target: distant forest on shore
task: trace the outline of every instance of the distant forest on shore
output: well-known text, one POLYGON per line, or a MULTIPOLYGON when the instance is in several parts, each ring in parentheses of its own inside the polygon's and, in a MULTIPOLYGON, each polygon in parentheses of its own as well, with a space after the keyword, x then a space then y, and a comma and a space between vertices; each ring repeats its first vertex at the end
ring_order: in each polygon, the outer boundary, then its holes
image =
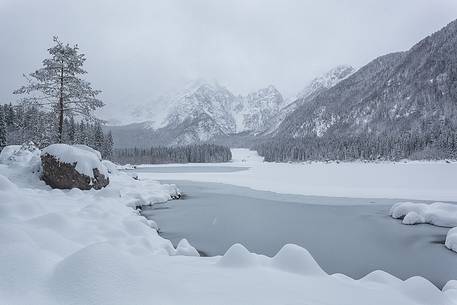
POLYGON ((112 159, 112 161, 122 164, 152 164, 175 163, 200 163, 223 162, 229 162, 232 158, 230 148, 224 146, 212 144, 194 144, 196 145, 191 145, 171 147, 152 147, 147 149, 143 148, 134 148, 114 149, 112 159))

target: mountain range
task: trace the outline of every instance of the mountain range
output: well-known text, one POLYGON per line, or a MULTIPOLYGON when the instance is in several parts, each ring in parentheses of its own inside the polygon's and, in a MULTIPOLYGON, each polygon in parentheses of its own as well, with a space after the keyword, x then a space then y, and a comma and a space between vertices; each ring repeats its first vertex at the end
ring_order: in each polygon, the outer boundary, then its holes
POLYGON ((120 126, 107 126, 111 130, 117 147, 145 147, 159 145, 183 145, 214 140, 237 135, 252 136, 265 136, 273 133, 285 117, 315 95, 333 86, 355 71, 351 66, 339 66, 313 80, 293 98, 286 100, 278 90, 272 85, 246 95, 235 95, 226 88, 214 82, 196 81, 177 92, 161 97, 150 106, 144 105, 136 108, 131 114, 133 120, 139 122, 120 126))
POLYGON ((342 137, 361 135, 401 135, 406 133, 425 134, 433 130, 455 129, 457 125, 457 20, 422 40, 407 51, 388 54, 380 57, 357 70, 349 66, 339 66, 312 81, 294 97, 285 99, 273 85, 244 96, 236 95, 217 83, 197 81, 179 92, 161 98, 153 110, 145 106, 137 111, 144 117, 137 119, 144 122, 123 126, 111 126, 117 147, 164 145, 178 145, 202 142, 228 142, 232 139, 238 139, 244 147, 249 144, 242 142, 254 139, 318 137, 342 137))

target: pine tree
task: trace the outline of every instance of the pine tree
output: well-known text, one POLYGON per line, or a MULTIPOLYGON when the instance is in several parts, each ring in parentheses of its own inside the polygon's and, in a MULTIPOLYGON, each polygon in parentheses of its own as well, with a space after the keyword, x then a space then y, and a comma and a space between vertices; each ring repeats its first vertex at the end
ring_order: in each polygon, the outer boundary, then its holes
POLYGON ((103 149, 104 158, 110 160, 111 160, 113 153, 113 149, 114 143, 111 131, 109 131, 105 137, 104 150, 103 149))
POLYGON ((13 107, 11 103, 9 105, 5 105, 5 110, 4 114, 5 116, 5 120, 7 127, 10 127, 14 125, 15 117, 14 107, 13 107))
POLYGON ((100 123, 98 121, 96 124, 95 122, 94 129, 93 137, 94 139, 93 148, 101 152, 103 152, 104 145, 105 141, 103 131, 100 123))
POLYGON ((55 46, 47 50, 51 56, 43 61, 43 67, 25 77, 28 84, 13 92, 15 94, 22 94, 27 96, 22 99, 23 103, 47 107, 55 111, 57 115, 58 137, 59 142, 63 142, 63 131, 64 117, 76 115, 83 117, 89 120, 94 120, 93 111, 105 104, 96 97, 101 91, 93 90, 90 83, 80 77, 87 73, 82 67, 86 59, 85 55, 79 52, 78 45, 71 46, 60 42, 58 38, 54 37, 55 46))
POLYGON ((0 150, 2 150, 7 144, 7 129, 5 120, 4 109, 3 107, 0 107, 0 150))
POLYGON ((68 140, 69 144, 75 144, 75 143, 76 137, 75 139, 76 133, 76 126, 75 121, 73 116, 71 116, 70 119, 68 129, 68 140))

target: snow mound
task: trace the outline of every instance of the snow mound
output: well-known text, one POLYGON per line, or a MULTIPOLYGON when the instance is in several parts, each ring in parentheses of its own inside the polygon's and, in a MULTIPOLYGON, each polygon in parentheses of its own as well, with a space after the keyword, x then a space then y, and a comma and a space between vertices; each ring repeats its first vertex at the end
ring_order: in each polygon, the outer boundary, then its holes
POLYGON ((327 275, 321 268, 317 263, 309 252, 305 249, 297 245, 292 244, 288 244, 283 246, 279 252, 272 258, 271 265, 281 270, 293 273, 297 273, 302 275, 317 276, 322 276, 327 275))
POLYGON ((62 162, 70 164, 76 164, 75 168, 78 173, 94 178, 93 169, 97 169, 102 175, 106 176, 108 172, 104 165, 101 162, 101 157, 99 152, 91 148, 84 145, 73 145, 73 146, 65 144, 54 144, 47 147, 42 151, 41 155, 46 155, 46 154, 54 156, 57 159, 62 162))
POLYGON ((33 161, 39 161, 40 151, 33 142, 28 142, 21 145, 13 145, 7 146, 1 151, 0 156, 0 162, 5 164, 9 164, 14 163, 22 165, 26 165, 33 161))
POLYGON ((414 211, 410 211, 412 212, 408 212, 404 218, 403 217, 402 223, 408 225, 412 225, 416 224, 425 223, 426 222, 424 216, 421 215, 414 211))
MULTIPOLYGON (((390 210, 390 215, 394 218, 400 218, 404 217, 402 223, 408 225, 426 223, 433 225, 445 227, 457 227, 457 204, 437 202, 431 204, 407 202, 399 202, 394 204, 390 210)), ((452 228, 447 234, 445 244, 448 249, 457 252, 457 228, 452 228)))
POLYGON ((391 207, 390 214, 393 218, 401 218, 407 216, 408 213, 415 212, 408 217, 407 221, 417 221, 413 223, 427 223, 438 226, 449 227, 453 227, 457 226, 457 204, 437 202, 431 204, 407 202, 398 202, 391 207))
POLYGON ((257 263, 255 259, 251 253, 242 245, 237 243, 231 246, 227 251, 221 258, 218 263, 220 266, 229 267, 235 267, 240 268, 253 266, 257 263))
POLYGON ((399 285, 403 282, 400 279, 388 273, 381 270, 375 270, 364 277, 359 281, 366 282, 373 282, 385 284, 390 285, 399 285))
POLYGON ((456 227, 454 228, 453 228, 448 232, 446 237, 445 244, 447 248, 456 252, 457 252, 457 227, 456 227))
POLYGON ((186 239, 182 239, 178 244, 177 246, 175 255, 190 256, 200 256, 198 252, 186 239))
POLYGON ((0 162, 2 163, 6 163, 13 154, 18 151, 21 147, 21 145, 11 145, 4 147, 0 152, 0 162))
POLYGON ((448 281, 444 287, 443 287, 442 291, 455 290, 457 291, 457 280, 452 280, 448 281))
POLYGON ((440 290, 428 280, 419 276, 415 276, 410 278, 403 282, 401 286, 403 293, 407 295, 416 302, 420 304, 432 304, 436 305, 441 304, 445 304, 447 303, 437 301, 442 295, 442 291, 440 290))

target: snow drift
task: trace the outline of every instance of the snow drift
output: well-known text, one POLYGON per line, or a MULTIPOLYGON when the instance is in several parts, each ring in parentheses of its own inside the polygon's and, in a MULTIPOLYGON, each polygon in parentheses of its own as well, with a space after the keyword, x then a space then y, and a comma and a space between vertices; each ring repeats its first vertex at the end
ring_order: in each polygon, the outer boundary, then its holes
POLYGON ((403 218, 402 223, 408 225, 421 224, 426 223, 437 226, 448 227, 455 227, 448 232, 445 243, 446 247, 453 251, 457 252, 457 204, 437 202, 431 204, 407 202, 398 202, 391 207, 390 214, 392 217, 398 219, 403 218))

